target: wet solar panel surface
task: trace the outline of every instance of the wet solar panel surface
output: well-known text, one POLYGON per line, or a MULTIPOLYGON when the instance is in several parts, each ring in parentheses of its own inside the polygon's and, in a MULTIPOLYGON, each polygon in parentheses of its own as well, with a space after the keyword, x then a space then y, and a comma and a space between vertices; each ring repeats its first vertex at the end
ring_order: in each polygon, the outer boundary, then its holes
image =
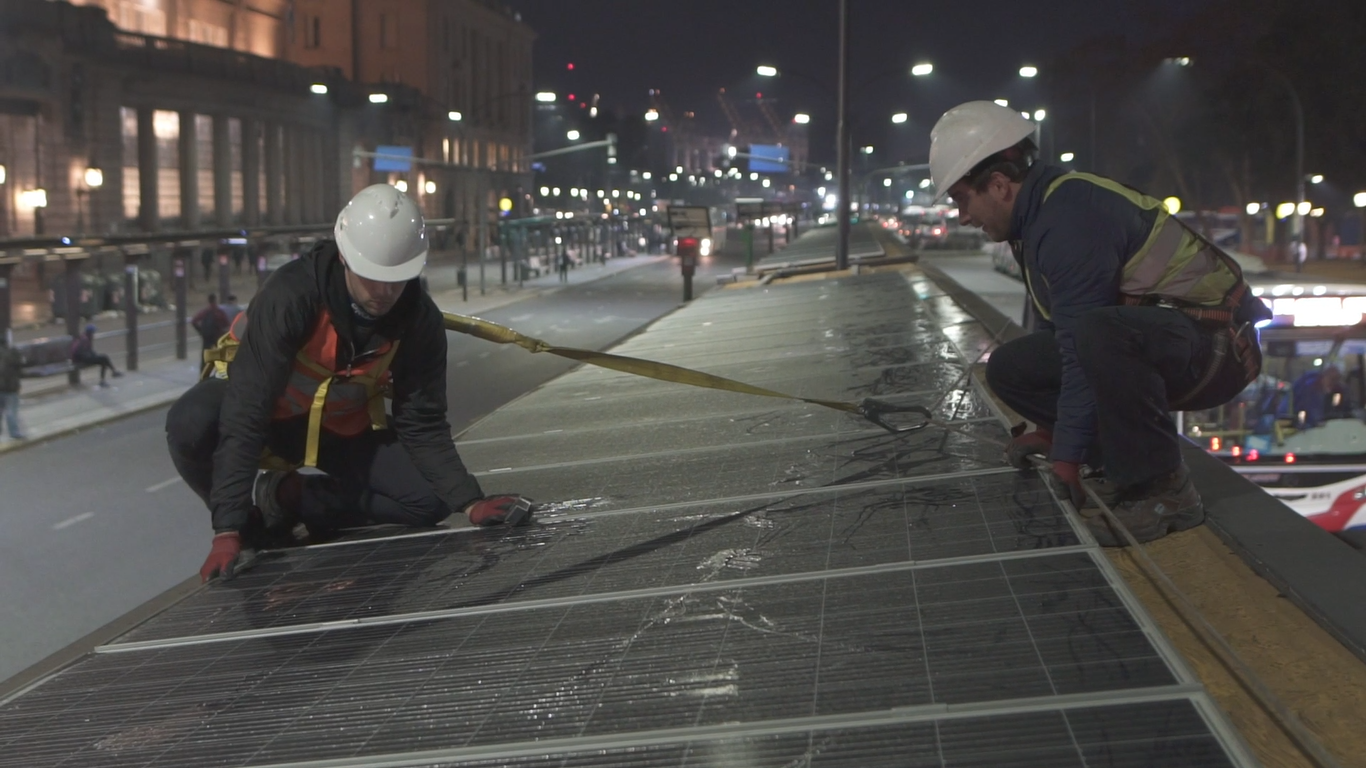
POLYGON ((1037 477, 1001 466, 1005 431, 961 374, 990 340, 928 283, 899 273, 711 293, 613 350, 701 368, 813 397, 848 400, 872 394, 931 406, 941 422, 909 435, 892 436, 855 417, 807 405, 693 390, 592 369, 577 370, 492 415, 463 437, 462 453, 488 492, 521 491, 545 503, 536 525, 525 529, 438 531, 266 554, 234 581, 211 585, 0 708, 0 766, 261 766, 291 764, 463 765, 1226 766, 1243 764, 1235 739, 1112 574, 1037 477))

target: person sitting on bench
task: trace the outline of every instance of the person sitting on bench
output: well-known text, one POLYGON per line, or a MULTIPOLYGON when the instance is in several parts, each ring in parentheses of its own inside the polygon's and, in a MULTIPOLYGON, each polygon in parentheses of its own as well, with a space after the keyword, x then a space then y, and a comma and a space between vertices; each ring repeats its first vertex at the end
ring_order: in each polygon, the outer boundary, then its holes
POLYGON ((94 352, 93 343, 96 326, 89 323, 85 328, 84 334, 74 338, 71 345, 70 356, 72 362, 78 369, 100 365, 100 374, 99 387, 109 387, 105 374, 111 373, 114 378, 122 377, 123 373, 117 370, 108 356, 94 352))

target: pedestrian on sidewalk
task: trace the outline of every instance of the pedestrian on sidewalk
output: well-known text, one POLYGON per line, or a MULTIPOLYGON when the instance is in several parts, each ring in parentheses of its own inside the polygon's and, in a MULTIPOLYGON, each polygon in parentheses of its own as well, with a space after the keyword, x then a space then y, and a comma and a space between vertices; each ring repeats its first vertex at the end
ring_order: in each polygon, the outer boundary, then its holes
MULTIPOLYGON (((1007 460, 1028 469, 1031 455, 1046 456, 1060 485, 1079 509, 1087 501, 1081 483, 1083 464, 1102 471, 1113 492, 1108 504, 1138 542, 1148 541, 1201 524, 1205 515, 1201 498, 1188 477, 1171 411, 1209 409, 1230 401, 1260 374, 1261 358, 1255 323, 1272 315, 1260 299, 1252 297, 1236 262, 1169 214, 1161 201, 1106 178, 1036 162, 1035 124, 1011 109, 983 100, 956 106, 940 119, 931 133, 930 169, 939 198, 952 197, 963 225, 980 227, 993 242, 1011 242, 1037 316, 1036 331, 994 349, 986 370, 987 383, 995 394, 1037 428, 1014 436, 1007 446, 1007 460)), ((1087 526, 1102 546, 1122 546, 1123 536, 1100 515, 1087 518, 1087 526)))
POLYGON ((108 387, 107 374, 117 379, 124 374, 116 369, 107 355, 97 353, 94 348, 94 337, 97 330, 95 324, 86 324, 83 335, 79 335, 73 339, 70 351, 70 358, 72 362, 78 369, 96 366, 100 366, 100 378, 98 383, 99 387, 108 387))
POLYGON ((214 261, 214 249, 205 247, 201 249, 200 257, 202 266, 204 282, 206 286, 211 285, 212 269, 214 261))
POLYGON ((338 215, 332 240, 320 240, 307 255, 280 268, 253 299, 249 309, 219 346, 212 374, 183 395, 169 411, 166 424, 169 453, 182 478, 210 507, 215 535, 200 577, 231 577, 242 549, 291 542, 295 523, 303 523, 312 538, 328 538, 342 529, 366 525, 432 526, 459 511, 474 525, 527 524, 534 510, 530 502, 517 495, 486 496, 458 455, 447 416, 447 343, 443 314, 418 284, 429 251, 424 221, 417 204, 393 186, 378 183, 359 192, 338 215), (275 465, 258 477, 265 449, 275 465), (384 393, 392 393, 392 416, 385 415, 384 393), (303 475, 292 469, 307 466, 323 472, 303 475))
POLYGON ((568 282, 568 273, 571 263, 571 259, 567 249, 567 245, 561 244, 561 250, 557 260, 557 267, 559 282, 568 282))
POLYGON ((24 439, 25 435, 21 429, 18 415, 19 405, 20 380, 23 362, 21 353, 8 342, 8 334, 0 333, 0 412, 4 417, 5 424, 12 439, 24 439))
POLYGON ((201 337, 202 345, 202 351, 206 351, 214 347, 222 336, 227 332, 231 322, 224 310, 217 302, 217 295, 211 292, 207 297, 208 305, 199 311, 191 320, 191 325, 201 337))

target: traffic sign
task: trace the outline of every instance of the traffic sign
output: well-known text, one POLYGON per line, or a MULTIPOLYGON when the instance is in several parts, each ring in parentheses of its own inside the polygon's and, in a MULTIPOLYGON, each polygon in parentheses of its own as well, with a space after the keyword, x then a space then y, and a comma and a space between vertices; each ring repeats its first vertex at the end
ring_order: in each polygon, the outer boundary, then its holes
POLYGON ((669 206, 668 211, 668 218, 670 226, 675 236, 683 237, 710 238, 712 234, 709 212, 709 208, 705 206, 669 206))

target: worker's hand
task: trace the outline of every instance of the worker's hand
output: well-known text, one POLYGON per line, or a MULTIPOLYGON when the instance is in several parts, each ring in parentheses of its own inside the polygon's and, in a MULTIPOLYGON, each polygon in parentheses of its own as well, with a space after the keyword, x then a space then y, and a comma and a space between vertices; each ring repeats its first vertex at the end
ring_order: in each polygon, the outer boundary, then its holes
POLYGON ((241 538, 237 532, 226 532, 215 535, 212 543, 211 552, 201 568, 201 579, 206 582, 217 575, 226 580, 233 576, 237 559, 241 551, 241 538))
POLYGON ((528 524, 533 517, 534 507, 531 501, 518 495, 503 495, 484 498, 467 505, 466 512, 471 523, 477 526, 503 525, 517 526, 528 524))
POLYGON ((1080 464, 1075 462, 1056 461, 1052 462, 1052 473, 1066 493, 1075 509, 1081 510, 1085 504, 1087 498, 1080 479, 1080 464))
POLYGON ((1032 465, 1028 457, 1034 455, 1047 456, 1051 450, 1052 444, 1052 432, 1041 427, 1034 430, 1011 438, 1005 449, 1006 458, 1009 464, 1020 469, 1030 469, 1032 465))

